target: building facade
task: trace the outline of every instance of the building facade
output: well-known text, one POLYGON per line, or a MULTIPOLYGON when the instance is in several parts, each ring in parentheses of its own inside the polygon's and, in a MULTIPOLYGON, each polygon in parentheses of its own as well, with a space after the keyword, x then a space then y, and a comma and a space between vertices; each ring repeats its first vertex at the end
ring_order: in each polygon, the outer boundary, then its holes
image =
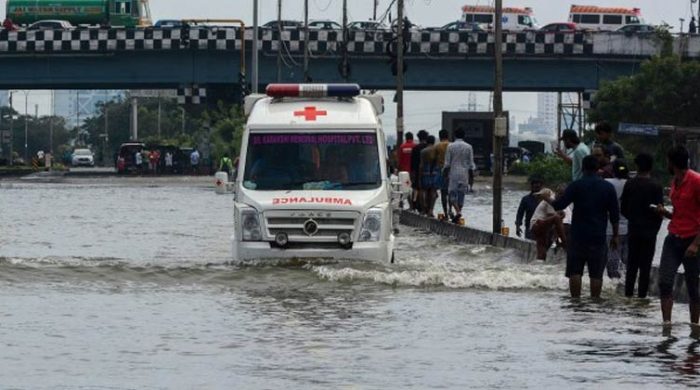
POLYGON ((118 90, 55 90, 53 98, 53 111, 56 116, 65 117, 67 126, 71 128, 81 125, 85 119, 98 114, 98 104, 118 99, 124 95, 124 91, 118 90))

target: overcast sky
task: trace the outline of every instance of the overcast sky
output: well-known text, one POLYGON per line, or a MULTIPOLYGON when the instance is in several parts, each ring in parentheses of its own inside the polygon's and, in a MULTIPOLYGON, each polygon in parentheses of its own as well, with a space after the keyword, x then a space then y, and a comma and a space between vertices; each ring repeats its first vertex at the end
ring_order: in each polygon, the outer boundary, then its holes
MULTIPOLYGON (((685 18, 687 24, 691 14, 690 0, 532 0, 514 1, 504 0, 504 6, 532 7, 540 24, 567 20, 571 2, 603 6, 640 7, 645 21, 655 24, 666 22, 674 26, 675 31, 679 31, 679 18, 685 18)), ((239 18, 252 25, 252 0, 150 0, 153 19, 207 18, 239 18)), ((408 92, 406 99, 406 120, 408 129, 427 128, 435 131, 440 125, 440 111, 466 108, 467 92, 408 92)), ((439 26, 459 18, 462 6, 466 4, 491 5, 492 0, 405 0, 407 16, 415 23, 424 26, 439 26)), ((505 96, 505 108, 514 114, 519 122, 536 113, 536 95, 531 93, 512 93, 505 96)), ((342 19, 342 0, 309 0, 310 19, 333 19, 338 21, 342 19)), ((349 21, 372 18, 373 0, 348 0, 349 21)), ((283 0, 283 18, 303 20, 303 0, 283 0)), ((277 0, 260 0, 260 24, 276 18, 277 0)), ((40 112, 48 112, 48 93, 44 91, 33 91, 30 96, 30 106, 36 103, 42 105, 40 112)), ((394 128, 394 110, 393 104, 387 104, 387 112, 383 119, 387 127, 394 128)), ((488 94, 481 93, 477 96, 481 109, 487 109, 488 94)), ((392 0, 379 0, 379 14, 383 13, 392 0)), ((23 97, 21 93, 19 98, 14 101, 20 107, 24 104, 23 97)), ((4 10, 6 1, 0 0, 0 7, 4 10)))

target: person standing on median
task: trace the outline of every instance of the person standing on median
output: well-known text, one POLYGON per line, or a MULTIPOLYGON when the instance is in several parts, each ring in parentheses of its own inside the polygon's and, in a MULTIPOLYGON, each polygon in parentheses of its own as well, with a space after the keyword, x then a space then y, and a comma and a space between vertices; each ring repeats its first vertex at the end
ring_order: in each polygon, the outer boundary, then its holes
POLYGON ((435 185, 436 179, 436 157, 435 144, 436 140, 434 136, 430 135, 427 139, 427 146, 421 151, 420 158, 420 168, 419 168, 421 184, 421 200, 423 211, 422 209, 423 214, 431 218, 434 218, 434 208, 436 196, 436 189, 435 185))
POLYGON ((455 129, 455 141, 449 145, 446 152, 445 163, 443 170, 443 176, 448 177, 449 183, 448 187, 451 204, 455 212, 452 222, 458 224, 460 220, 466 194, 469 190, 469 171, 475 169, 473 149, 471 145, 464 141, 465 131, 462 127, 455 129))
POLYGON ((445 158, 447 149, 450 143, 449 140, 449 132, 444 129, 439 131, 439 142, 435 147, 437 170, 436 187, 440 192, 440 197, 443 213, 445 220, 451 213, 448 201, 449 196, 448 189, 448 178, 443 175, 443 170, 445 163, 445 158))
POLYGON ((668 152, 667 157, 669 172, 673 174, 670 197, 672 202, 673 211, 669 211, 660 203, 656 208, 658 214, 671 220, 668 229, 669 233, 664 242, 659 269, 659 287, 661 302, 662 317, 665 325, 671 325, 673 301, 673 290, 675 283, 676 273, 681 263, 684 268, 684 274, 688 296, 691 325, 697 327, 700 316, 700 296, 698 290, 698 280, 700 273, 700 260, 698 256, 700 244, 700 174, 689 169, 689 152, 684 146, 676 146, 668 152))
POLYGON ((420 213, 424 213, 422 200, 423 198, 421 184, 420 159, 422 150, 428 147, 427 140, 429 133, 425 130, 420 130, 417 135, 419 142, 419 144, 412 149, 410 162, 413 193, 412 197, 413 201, 414 210, 420 213))
POLYGON ((584 266, 588 267, 591 297, 596 298, 600 297, 607 258, 608 243, 606 233, 608 221, 612 224, 612 236, 609 244, 613 249, 618 247, 619 208, 617 196, 613 185, 603 180, 597 176, 598 162, 594 156, 586 156, 582 161, 582 178, 575 181, 567 187, 563 195, 552 203, 554 209, 558 211, 566 209, 570 204, 574 204, 571 231, 571 242, 567 243, 567 256, 566 275, 569 279, 570 294, 574 298, 579 298, 581 294, 581 285, 584 266))
MULTIPOLYGON (((622 271, 623 265, 627 266, 629 248, 628 243, 628 221, 622 214, 620 217, 618 233, 619 233, 619 240, 617 248, 608 250, 608 259, 606 267, 609 279, 622 279, 622 271)), ((616 159, 612 166, 612 170, 614 177, 605 179, 608 182, 613 185, 615 189, 619 204, 620 203, 624 188, 629 177, 627 165, 624 160, 616 159)), ((612 227, 609 223, 607 232, 609 241, 612 237, 612 227)))
POLYGON ((625 297, 632 297, 634 293, 634 287, 639 273, 639 280, 637 296, 642 299, 647 297, 651 268, 656 248, 657 236, 662 223, 662 218, 649 206, 663 203, 663 188, 651 179, 651 174, 653 166, 653 158, 650 154, 642 153, 637 156, 634 161, 637 168, 637 176, 625 184, 621 199, 621 214, 628 219, 628 241, 629 247, 627 267, 625 278, 625 297))
POLYGON ((542 189, 544 182, 542 178, 536 175, 534 175, 529 178, 530 186, 530 193, 522 198, 519 207, 517 211, 515 224, 516 228, 516 234, 519 238, 523 236, 523 218, 524 220, 525 229, 524 233, 526 239, 533 239, 532 236, 530 222, 537 207, 540 201, 538 197, 534 195, 542 189))
POLYGON ((561 139, 562 140, 567 151, 565 151, 559 148, 554 152, 567 163, 572 169, 572 182, 581 179, 583 175, 582 164, 583 159, 590 154, 590 150, 579 138, 577 134, 574 130, 568 129, 563 131, 561 139))

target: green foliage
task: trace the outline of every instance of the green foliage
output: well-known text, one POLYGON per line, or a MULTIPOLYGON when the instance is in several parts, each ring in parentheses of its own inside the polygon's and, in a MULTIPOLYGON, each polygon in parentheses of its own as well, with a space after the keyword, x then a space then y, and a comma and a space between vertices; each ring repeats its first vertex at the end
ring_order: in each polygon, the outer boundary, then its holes
POLYGON ((595 97, 593 107, 588 114, 591 122, 606 120, 615 126, 621 122, 664 125, 693 126, 700 122, 700 62, 683 62, 676 55, 667 57, 656 57, 643 63, 638 74, 613 81, 604 83, 595 97))
POLYGON ((515 163, 509 172, 513 174, 525 174, 529 176, 536 175, 544 178, 546 185, 552 187, 569 182, 571 179, 571 168, 560 159, 552 155, 543 155, 537 157, 527 164, 521 162, 515 163))
MULTIPOLYGON (((27 156, 30 161, 36 154, 39 150, 50 151, 52 139, 55 153, 62 145, 66 144, 74 137, 66 127, 64 118, 47 116, 39 117, 19 115, 9 107, 0 107, 0 114, 2 118, 0 125, 0 130, 7 131, 11 130, 12 136, 12 147, 16 157, 24 158, 25 152, 25 127, 27 138, 27 156), (53 128, 53 138, 51 138, 51 128, 53 128)), ((9 156, 8 151, 3 151, 3 157, 9 156)))
MULTIPOLYGON (((208 147, 212 155, 212 160, 216 161, 225 154, 233 157, 239 153, 245 118, 241 110, 235 105, 227 105, 220 102, 215 109, 206 110, 191 108, 183 113, 183 108, 171 99, 143 99, 139 99, 139 140, 144 143, 168 145, 183 147, 208 147), (160 131, 157 130, 160 117, 160 131)), ((114 153, 122 143, 129 141, 130 135, 130 102, 125 100, 105 103, 99 107, 99 114, 86 120, 82 129, 86 134, 84 143, 94 145, 99 155, 103 147, 105 126, 107 126, 109 137, 108 150, 114 153)))

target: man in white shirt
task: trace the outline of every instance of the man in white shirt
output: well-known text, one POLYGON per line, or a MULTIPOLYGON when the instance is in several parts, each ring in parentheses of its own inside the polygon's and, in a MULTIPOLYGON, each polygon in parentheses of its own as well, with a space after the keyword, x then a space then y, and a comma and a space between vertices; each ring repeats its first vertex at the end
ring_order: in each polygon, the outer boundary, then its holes
POLYGON ((537 260, 546 261, 547 252, 552 243, 550 239, 552 229, 554 229, 563 247, 566 247, 566 235, 563 223, 564 212, 557 212, 551 204, 554 199, 554 194, 552 190, 545 188, 534 194, 541 200, 536 209, 530 223, 532 235, 536 242, 537 246, 537 260))

